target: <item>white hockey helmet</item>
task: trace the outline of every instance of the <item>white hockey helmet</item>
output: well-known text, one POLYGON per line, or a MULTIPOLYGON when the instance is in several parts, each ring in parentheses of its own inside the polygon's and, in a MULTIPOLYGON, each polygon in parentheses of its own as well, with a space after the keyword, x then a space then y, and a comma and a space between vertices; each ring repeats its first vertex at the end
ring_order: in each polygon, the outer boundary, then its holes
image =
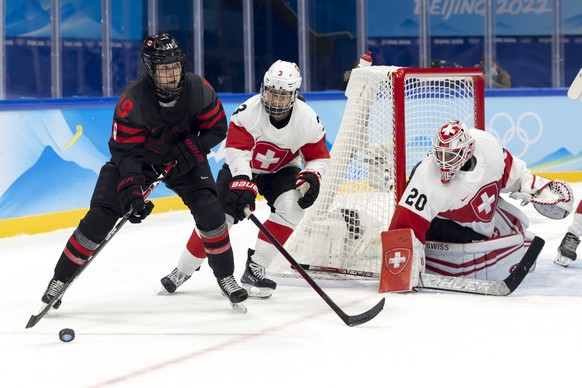
POLYGON ((465 124, 457 120, 451 120, 438 129, 433 143, 432 156, 440 170, 442 184, 449 184, 461 168, 473 155, 475 148, 475 140, 469 132, 465 124))
POLYGON ((290 110, 294 103, 301 85, 302 80, 298 66, 292 62, 277 60, 267 71, 264 76, 260 92, 262 104, 269 115, 275 117, 280 117, 290 110))

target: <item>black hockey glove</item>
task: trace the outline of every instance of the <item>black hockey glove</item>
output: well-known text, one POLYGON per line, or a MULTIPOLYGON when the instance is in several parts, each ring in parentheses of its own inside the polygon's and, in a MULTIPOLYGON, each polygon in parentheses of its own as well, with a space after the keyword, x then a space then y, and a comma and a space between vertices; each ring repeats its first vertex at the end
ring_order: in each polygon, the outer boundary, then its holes
POLYGON ((121 179, 117 188, 123 211, 126 212, 133 208, 133 213, 128 220, 132 223, 139 223, 149 215, 153 208, 153 203, 144 201, 143 192, 143 187, 145 184, 145 177, 142 175, 130 175, 121 179))
POLYGON ((298 173, 295 184, 298 189, 304 194, 298 201, 299 206, 303 209, 310 207, 314 203, 318 196, 320 187, 320 175, 317 171, 313 170, 303 170, 298 173), (305 186, 301 186, 305 184, 305 186))
POLYGON ((129 222, 134 224, 139 223, 143 220, 148 216, 150 215, 154 207, 154 203, 148 200, 144 201, 144 205, 143 209, 139 212, 133 212, 131 216, 128 219, 129 222))
POLYGON ((229 185, 230 191, 227 193, 225 201, 227 212, 232 215, 236 220, 241 221, 246 218, 244 211, 245 207, 249 206, 251 211, 255 211, 255 202, 258 191, 258 189, 255 183, 249 180, 248 176, 242 175, 233 177, 229 185))
POLYGON ((177 170, 179 174, 185 174, 197 165, 202 163, 206 160, 206 156, 209 152, 209 150, 203 142, 197 136, 188 136, 185 140, 178 144, 172 152, 173 156, 177 162, 175 169, 177 170))

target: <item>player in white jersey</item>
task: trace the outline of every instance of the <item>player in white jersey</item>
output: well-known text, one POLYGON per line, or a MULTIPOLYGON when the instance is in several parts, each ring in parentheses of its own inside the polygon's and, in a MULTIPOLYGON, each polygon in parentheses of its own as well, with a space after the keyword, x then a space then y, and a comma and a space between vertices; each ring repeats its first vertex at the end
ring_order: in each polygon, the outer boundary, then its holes
POLYGON ((577 258, 576 250, 580 242, 580 236, 582 236, 582 201, 580 201, 574 214, 572 223, 568 228, 567 232, 564 236, 558 249, 558 254, 554 262, 559 265, 567 267, 577 258))
POLYGON ((473 128, 469 129, 460 121, 450 121, 437 130, 431 153, 416 168, 398 204, 390 224, 389 231, 411 228, 414 270, 408 288, 413 288, 420 272, 424 271, 451 276, 459 276, 498 280, 506 277, 525 252, 525 248, 534 237, 527 230, 529 220, 520 210, 500 197, 500 193, 511 193, 512 198, 521 199, 523 205, 532 202, 539 212, 550 217, 557 211, 567 215, 572 207, 571 189, 562 181, 551 181, 532 174, 523 161, 513 156, 492 136, 484 131, 473 128))
MULTIPOLYGON (((554 262, 559 265, 567 267, 577 259, 576 250, 580 242, 580 236, 582 236, 582 201, 580 201, 578 205, 571 224, 569 227, 567 232, 564 236, 558 249, 558 254, 554 262)), ((572 82, 568 90, 567 94, 570 99, 576 100, 580 98, 582 101, 582 68, 580 70, 572 82)))
MULTIPOLYGON (((245 219, 244 209, 248 207, 254 211, 257 193, 265 197, 271 209, 270 215, 264 225, 283 245, 304 215, 304 210, 312 205, 318 196, 321 177, 327 169, 330 157, 326 142, 325 130, 318 116, 298 95, 302 79, 296 63, 277 60, 264 75, 260 93, 250 98, 238 107, 232 115, 227 135, 225 153, 226 163, 220 171, 217 180, 219 195, 224 208, 229 226, 245 219)), ((259 233, 254 250, 249 248, 245 271, 241 280, 243 286, 249 290, 251 297, 268 298, 276 288, 276 283, 266 277, 266 269, 279 252, 263 234, 259 233)), ((199 237, 194 232, 176 269, 161 281, 167 291, 172 292, 202 264, 203 260, 199 237)))

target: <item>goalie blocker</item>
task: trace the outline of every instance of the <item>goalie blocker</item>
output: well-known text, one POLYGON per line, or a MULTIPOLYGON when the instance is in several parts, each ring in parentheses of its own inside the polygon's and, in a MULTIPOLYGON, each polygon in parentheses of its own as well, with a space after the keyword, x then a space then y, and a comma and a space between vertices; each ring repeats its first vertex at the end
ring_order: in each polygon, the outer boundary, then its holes
POLYGON ((410 291, 418 284, 420 277, 420 273, 424 271, 424 246, 416 237, 411 229, 408 228, 381 232, 382 248, 382 258, 381 275, 379 288, 379 292, 387 292, 410 291))

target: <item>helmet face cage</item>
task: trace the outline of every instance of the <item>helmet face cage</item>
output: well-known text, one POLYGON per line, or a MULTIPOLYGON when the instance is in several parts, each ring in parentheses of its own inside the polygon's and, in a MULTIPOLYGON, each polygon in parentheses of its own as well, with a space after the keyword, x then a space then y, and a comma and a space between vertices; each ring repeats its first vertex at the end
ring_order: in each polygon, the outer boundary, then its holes
POLYGON ((461 168, 473 155, 475 147, 474 140, 464 123, 455 120, 448 122, 438 130, 433 143, 432 156, 440 170, 442 184, 449 184, 461 168))
POLYGON ((148 76, 154 85, 156 94, 165 100, 171 100, 177 97, 183 87, 185 79, 185 56, 182 50, 174 38, 170 35, 166 33, 149 36, 145 39, 142 51, 142 59, 148 76))
POLYGON ((278 60, 273 64, 265 74, 260 92, 262 104, 269 115, 273 117, 281 117, 292 108, 298 94, 302 79, 298 67, 295 63, 278 60))

